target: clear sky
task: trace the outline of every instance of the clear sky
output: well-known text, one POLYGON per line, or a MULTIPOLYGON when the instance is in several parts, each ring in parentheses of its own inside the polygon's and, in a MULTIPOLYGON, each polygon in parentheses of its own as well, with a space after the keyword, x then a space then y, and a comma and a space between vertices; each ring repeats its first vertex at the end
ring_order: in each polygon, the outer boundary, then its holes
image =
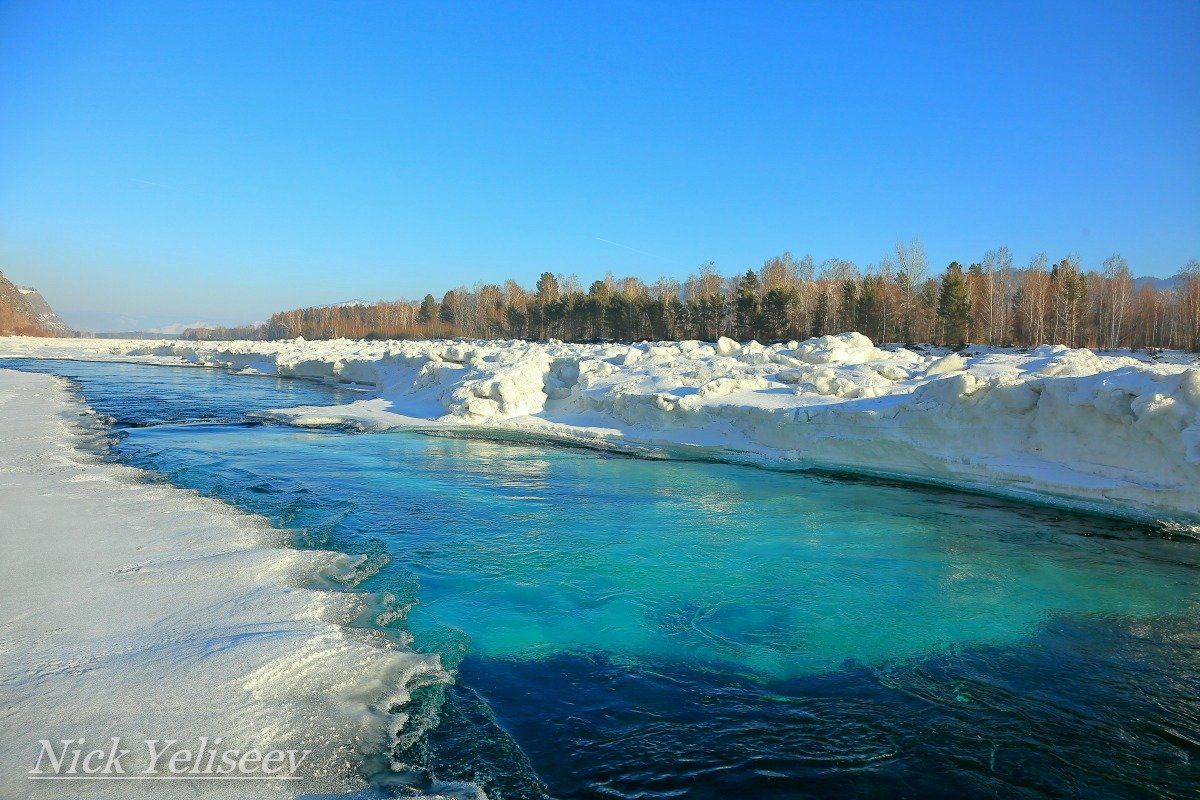
POLYGON ((576 273, 587 283, 604 273, 685 276, 709 259, 728 274, 783 251, 876 263, 896 239, 921 235, 935 270, 1007 243, 1020 264, 1042 249, 1055 259, 1075 250, 1089 268, 1119 250, 1139 275, 1169 276, 1200 249, 1200 3, 668 3, 151 2, 0 1, 0 269, 18 283, 36 285, 71 321, 118 313, 134 324, 251 322, 283 308, 353 299, 397 298, 512 277, 530 286, 541 271, 576 273))

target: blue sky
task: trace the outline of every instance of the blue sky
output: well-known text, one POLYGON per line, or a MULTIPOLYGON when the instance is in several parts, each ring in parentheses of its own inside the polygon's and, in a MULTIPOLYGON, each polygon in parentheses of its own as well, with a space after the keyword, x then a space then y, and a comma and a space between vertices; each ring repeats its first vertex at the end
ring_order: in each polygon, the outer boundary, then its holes
POLYGON ((541 271, 576 273, 585 283, 606 273, 685 276, 709 259, 728 274, 784 251, 876 263, 896 239, 921 235, 935 270, 1007 243, 1020 263, 1043 249, 1054 259, 1075 250, 1091 268, 1115 250, 1127 256, 1136 274, 1166 276, 1200 253, 1200 11, 1198 3, 642 3, 99 3, 8 0, 0 5, 0 269, 19 283, 36 285, 69 318, 102 311, 144 325, 201 320, 225 324, 262 319, 277 309, 357 298, 396 298, 511 277, 530 286, 541 271))

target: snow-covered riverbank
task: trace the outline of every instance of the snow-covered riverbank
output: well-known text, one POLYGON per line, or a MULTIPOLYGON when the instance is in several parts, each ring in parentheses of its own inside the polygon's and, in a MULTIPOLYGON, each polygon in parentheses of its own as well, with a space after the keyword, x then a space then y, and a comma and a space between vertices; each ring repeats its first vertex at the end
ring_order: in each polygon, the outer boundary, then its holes
POLYGON ((1015 496, 1036 497, 1112 513, 1151 518, 1200 519, 1200 364, 1186 353, 1156 364, 1144 359, 1047 346, 1028 353, 989 349, 961 354, 876 347, 862 335, 852 333, 783 345, 690 342, 625 345, 463 341, 367 342, 165 342, 12 338, 0 340, 0 355, 186 363, 373 386, 378 396, 334 409, 294 409, 279 415, 298 424, 352 423, 370 427, 410 426, 477 434, 551 438, 595 447, 842 470, 969 487, 1015 496))
POLYGON ((0 572, 0 797, 291 797, 304 792, 344 792, 364 786, 360 763, 386 766, 389 741, 404 722, 403 705, 413 684, 446 679, 435 656, 421 656, 361 629, 343 627, 365 610, 362 595, 302 588, 353 574, 353 558, 333 553, 287 549, 264 521, 178 488, 145 482, 140 471, 106 462, 80 448, 104 435, 64 379, 0 369, 0 529, 4 550, 0 572), (87 740, 83 750, 108 747, 112 736, 132 752, 121 762, 127 774, 148 766, 142 741, 177 739, 179 749, 196 746, 202 736, 222 754, 227 748, 311 750, 295 773, 299 780, 189 780, 163 785, 154 780, 89 779, 81 783, 27 778, 42 751, 37 741, 87 740))

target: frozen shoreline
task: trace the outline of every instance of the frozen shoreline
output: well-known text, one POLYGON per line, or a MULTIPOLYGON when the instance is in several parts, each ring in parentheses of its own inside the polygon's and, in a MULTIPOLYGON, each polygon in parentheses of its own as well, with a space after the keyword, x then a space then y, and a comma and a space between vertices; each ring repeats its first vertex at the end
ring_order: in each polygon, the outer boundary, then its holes
MULTIPOLYGON (((64 379, 0 369, 0 490, 5 552, 0 573, 0 708, 0 796, 62 797, 64 783, 26 779, 40 752, 38 740, 84 739, 98 746, 119 735, 123 748, 146 739, 179 739, 181 748, 203 737, 221 737, 225 747, 311 750, 297 781, 267 780, 170 784, 176 792, 205 797, 294 797, 297 793, 354 791, 367 787, 360 768, 385 769, 389 741, 404 724, 403 706, 413 685, 447 679, 435 656, 419 655, 367 630, 346 626, 367 609, 364 595, 307 588, 352 574, 355 559, 337 553, 288 549, 265 521, 174 486, 143 482, 141 471, 103 461, 80 448, 102 434, 64 379)), ((158 797, 164 794, 157 782, 101 780, 69 785, 91 797, 158 797)), ((142 768, 143 753, 136 746, 124 763, 127 771, 142 768)))
POLYGON ((980 348, 965 355, 878 348, 857 333, 784 345, 691 342, 594 345, 515 342, 432 341, 208 342, 94 340, 0 339, 0 356, 132 361, 209 366, 370 386, 378 396, 337 408, 282 410, 275 415, 299 425, 350 424, 371 428, 412 427, 465 434, 546 439, 599 448, 652 454, 712 457, 783 467, 829 469, 969 488, 1142 519, 1200 520, 1200 363, 1191 354, 1173 354, 1162 362, 1048 346, 1029 353, 980 348))

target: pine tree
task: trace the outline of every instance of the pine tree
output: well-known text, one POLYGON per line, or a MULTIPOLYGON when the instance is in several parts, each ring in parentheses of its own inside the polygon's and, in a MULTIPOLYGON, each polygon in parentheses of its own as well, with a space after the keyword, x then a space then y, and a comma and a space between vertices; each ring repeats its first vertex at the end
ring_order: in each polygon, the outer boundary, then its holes
POLYGON ((797 291, 790 287, 772 288, 767 294, 763 302, 762 321, 765 337, 769 339, 784 339, 790 332, 790 309, 795 305, 797 298, 797 291))
POLYGON ((600 339, 604 337, 606 329, 605 320, 610 292, 610 286, 604 280, 595 280, 589 288, 586 306, 592 338, 600 339))
POLYGON ((1061 341, 1070 347, 1080 346, 1079 330, 1087 309, 1087 279, 1080 271, 1078 259, 1073 256, 1068 256, 1051 269, 1051 283, 1053 294, 1055 317, 1055 341, 1061 341))
POLYGON ((943 342, 953 342, 961 345, 965 343, 969 333, 970 307, 968 289, 961 265, 952 261, 943 277, 938 297, 938 316, 943 332, 943 342))
POLYGON ((815 337, 825 335, 827 327, 829 323, 830 311, 830 301, 829 292, 825 290, 821 290, 818 297, 813 317, 813 326, 811 332, 811 336, 815 337))
POLYGON ((456 316, 456 309, 458 302, 457 293, 453 290, 445 292, 440 308, 439 317, 440 321, 448 325, 454 326, 460 323, 456 316))
POLYGON ((439 318, 439 309, 438 304, 432 294, 427 294, 421 304, 418 316, 418 322, 422 325, 428 325, 439 318))
POLYGON ((853 331, 859 328, 857 315, 858 307, 858 280, 854 277, 846 277, 841 284, 841 301, 842 321, 841 326, 843 331, 853 331))
POLYGON ((860 322, 861 332, 878 342, 887 338, 884 329, 886 318, 883 312, 884 304, 883 294, 884 290, 882 277, 878 275, 867 275, 862 278, 861 285, 857 301, 858 309, 857 318, 860 322))
POLYGON ((739 337, 745 340, 754 339, 757 334, 759 311, 760 310, 758 292, 759 282, 757 277, 753 271, 748 270, 738 281, 735 314, 735 321, 739 337))

